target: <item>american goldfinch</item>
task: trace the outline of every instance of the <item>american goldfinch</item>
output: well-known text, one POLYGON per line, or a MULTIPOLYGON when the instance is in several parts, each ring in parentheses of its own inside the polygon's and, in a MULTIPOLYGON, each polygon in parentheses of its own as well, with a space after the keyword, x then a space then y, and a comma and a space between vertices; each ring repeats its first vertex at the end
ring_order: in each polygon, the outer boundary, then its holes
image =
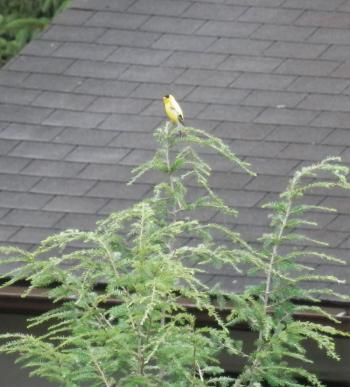
POLYGON ((182 109, 176 100, 173 95, 164 95, 163 100, 165 111, 167 115, 171 122, 177 125, 180 124, 184 125, 184 121, 182 109))

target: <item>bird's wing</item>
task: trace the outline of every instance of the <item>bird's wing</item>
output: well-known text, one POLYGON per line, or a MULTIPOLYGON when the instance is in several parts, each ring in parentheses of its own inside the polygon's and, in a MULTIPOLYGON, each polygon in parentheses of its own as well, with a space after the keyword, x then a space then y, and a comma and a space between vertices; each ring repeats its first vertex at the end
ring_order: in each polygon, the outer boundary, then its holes
POLYGON ((179 115, 183 116, 183 114, 182 110, 180 106, 176 100, 175 98, 171 98, 170 105, 173 111, 177 113, 179 115))
POLYGON ((174 114, 175 114, 179 121, 179 122, 183 124, 184 122, 183 114, 181 109, 177 103, 177 108, 176 106, 172 106, 171 104, 170 109, 174 114))

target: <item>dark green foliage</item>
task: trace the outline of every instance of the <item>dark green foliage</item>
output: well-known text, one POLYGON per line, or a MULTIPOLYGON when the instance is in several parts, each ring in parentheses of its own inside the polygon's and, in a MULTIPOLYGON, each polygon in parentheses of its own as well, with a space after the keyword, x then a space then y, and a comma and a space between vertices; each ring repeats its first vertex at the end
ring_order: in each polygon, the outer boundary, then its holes
POLYGON ((47 25, 52 17, 63 9, 69 2, 69 0, 0 0, 0 66, 13 56, 39 32, 47 25))
MULTIPOLYGON (((68 230, 45 239, 33 253, 10 247, 0 249, 9 257, 1 262, 17 265, 3 278, 12 278, 5 285, 24 279, 30 282, 29 294, 33 288, 46 288, 50 299, 57 303, 57 308, 30 320, 29 327, 48 323, 48 331, 41 338, 23 334, 1 335, 4 342, 0 349, 4 353, 18 353, 18 362, 31 369, 31 373, 69 387, 86 385, 93 386, 260 386, 264 383, 274 386, 302 386, 296 380, 301 377, 307 381, 307 385, 321 386, 316 376, 301 368, 289 367, 288 358, 309 362, 303 344, 306 339, 312 339, 333 358, 337 358, 332 337, 340 333, 335 328, 296 320, 295 312, 313 311, 335 320, 317 306, 299 306, 294 300, 301 299, 316 302, 321 291, 304 291, 301 285, 304 280, 316 279, 314 275, 304 275, 305 267, 298 263, 298 257, 306 252, 294 250, 282 256, 278 248, 286 241, 305 239, 295 228, 308 221, 301 217, 308 211, 328 209, 298 204, 305 191, 316 188, 349 187, 346 179, 347 169, 331 158, 296 172, 280 201, 266 206, 271 209, 271 233, 262 236, 260 250, 250 247, 240 236, 225 226, 201 222, 193 215, 205 207, 234 217, 236 212, 211 190, 207 181, 212 171, 195 150, 198 146, 210 148, 247 173, 253 174, 248 164, 240 161, 221 140, 195 128, 181 128, 181 137, 177 128, 167 125, 155 132, 159 147, 152 160, 135 169, 133 181, 151 169, 163 176, 162 182, 156 185, 150 197, 121 212, 114 213, 99 223, 95 231, 68 230), (252 272, 259 272, 266 278, 259 286, 249 287, 241 294, 230 294, 218 289, 208 289, 200 280, 200 274, 214 266, 224 265, 234 273, 242 263, 252 272), (231 338, 230 329, 242 321, 259 334, 252 353, 244 353, 242 343, 231 338), (217 357, 224 351, 235 361, 235 357, 241 357, 247 365, 236 379, 225 377, 217 357), (189 304, 208 314, 215 323, 213 327, 198 327, 195 316, 185 308, 189 304), (187 182, 198 185, 204 193, 190 200, 187 191, 187 182), (226 245, 218 244, 214 236, 220 233, 227 241, 226 245), (317 173, 329 172, 330 179, 317 180, 317 173), (232 310, 225 320, 220 313, 222 307, 232 310), (102 292, 97 285, 102 283, 106 286, 102 292)), ((315 251, 309 251, 321 259, 338 260, 315 251)), ((335 277, 316 277, 320 281, 338 281, 335 277)))

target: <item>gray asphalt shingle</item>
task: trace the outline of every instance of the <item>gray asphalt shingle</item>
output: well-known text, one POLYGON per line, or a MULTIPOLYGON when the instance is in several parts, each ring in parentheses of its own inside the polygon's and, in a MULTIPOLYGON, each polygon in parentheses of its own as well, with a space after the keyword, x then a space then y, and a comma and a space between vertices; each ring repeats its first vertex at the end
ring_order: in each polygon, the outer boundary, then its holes
POLYGON ((23 124, 12 123, 5 129, 1 131, 0 136, 1 139, 30 140, 45 141, 50 141, 55 137, 62 131, 62 127, 48 126, 41 125, 39 126, 35 125, 23 124))
MULTIPOLYGON (((71 6, 55 18, 52 25, 0 71, 0 243, 8 241, 26 246, 37 242, 54 231, 68 227, 91 229, 97 220, 112 211, 124 208, 148 194, 159 177, 155 172, 142 177, 136 186, 126 187, 133 167, 153 156, 155 144, 152 132, 164 119, 161 95, 173 93, 180 101, 189 125, 202 127, 226 140, 237 155, 245 159, 259 175, 254 179, 211 152, 203 153, 203 158, 212 165, 214 173, 211 182, 221 196, 242 211, 235 221, 206 210, 199 217, 226 223, 252 241, 267 230, 267 213, 260 205, 276 198, 294 170, 329 155, 341 155, 346 163, 350 164, 350 31, 350 2, 342 0, 258 0, 203 1, 197 0, 73 0, 71 6)), ((319 223, 317 230, 307 229, 308 235, 331 242, 327 252, 348 258, 350 246, 350 225, 349 194, 338 190, 331 194, 319 190, 306 197, 306 202, 339 207, 339 214, 311 214, 319 223)), ((219 282, 225 287, 239 289, 249 280, 218 270, 207 276, 207 284, 219 282)), ((320 274, 339 269, 313 260, 320 274)), ((350 277, 347 269, 339 272, 340 276, 350 277)), ((191 195, 201 193, 193 184, 191 195)))

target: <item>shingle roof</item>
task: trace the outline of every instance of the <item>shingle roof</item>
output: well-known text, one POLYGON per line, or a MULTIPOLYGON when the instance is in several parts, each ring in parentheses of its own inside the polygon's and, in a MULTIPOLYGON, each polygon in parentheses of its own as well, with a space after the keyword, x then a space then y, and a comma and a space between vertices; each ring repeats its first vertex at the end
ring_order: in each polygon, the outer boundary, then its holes
MULTIPOLYGON (((0 71, 0 242, 16 243, 29 247, 54 231, 69 227, 91 228, 96 220, 114 210, 118 210, 143 197, 151 190, 153 177, 146 177, 133 187, 125 186, 132 167, 149 158, 155 146, 151 133, 164 119, 160 96, 171 92, 181 101, 188 123, 208 130, 226 140, 240 157, 251 162, 259 177, 251 178, 228 166, 212 155, 206 155, 216 171, 213 182, 219 193, 241 211, 232 228, 251 241, 265 231, 268 220, 260 205, 278 194, 295 168, 330 155, 340 155, 347 164, 350 160, 350 0, 344 0, 111 0, 73 0, 71 7, 55 18, 52 25, 0 71)), ((307 198, 308 202, 339 207, 339 214, 314 214, 321 227, 308 233, 331 243, 329 251, 349 261, 346 268, 312 262, 320 273, 336 273, 350 281, 350 195, 337 190, 331 197, 320 193, 307 198)), ((210 285, 220 280, 225 286, 241 288, 247 280, 218 270, 206 278, 210 285)), ((350 285, 342 285, 342 291, 350 293, 350 285)))

